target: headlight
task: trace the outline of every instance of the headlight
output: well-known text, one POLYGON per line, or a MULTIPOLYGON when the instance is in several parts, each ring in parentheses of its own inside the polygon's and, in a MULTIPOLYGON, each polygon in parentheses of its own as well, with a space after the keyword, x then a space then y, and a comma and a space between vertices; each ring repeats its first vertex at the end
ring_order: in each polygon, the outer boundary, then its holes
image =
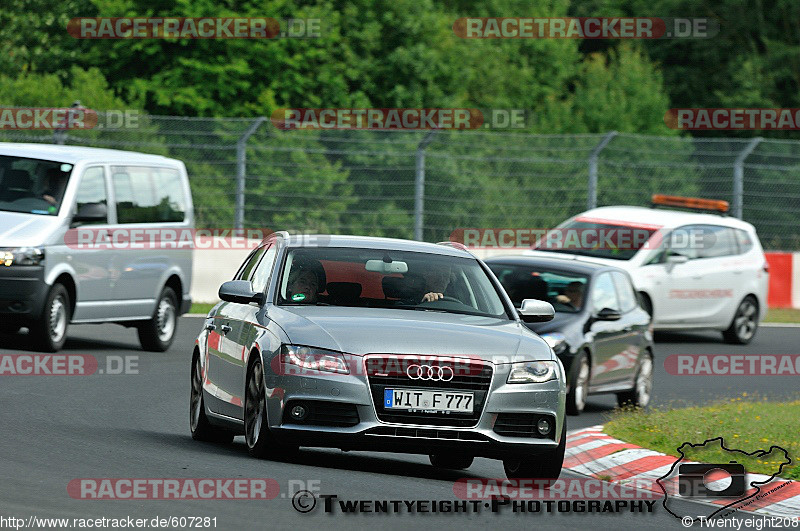
POLYGON ((341 353, 325 350, 302 346, 290 345, 283 345, 281 353, 282 362, 288 364, 294 365, 305 369, 344 374, 349 374, 349 370, 345 358, 341 353))
POLYGON ((543 383, 548 381, 557 379, 560 373, 557 361, 535 361, 531 362, 513 363, 506 383, 543 383))
POLYGON ((43 249, 31 247, 0 249, 0 265, 6 266, 19 265, 38 265, 44 260, 45 254, 43 249))
POLYGON ((561 352, 567 348, 566 339, 563 333, 546 333, 539 336, 557 353, 561 352))

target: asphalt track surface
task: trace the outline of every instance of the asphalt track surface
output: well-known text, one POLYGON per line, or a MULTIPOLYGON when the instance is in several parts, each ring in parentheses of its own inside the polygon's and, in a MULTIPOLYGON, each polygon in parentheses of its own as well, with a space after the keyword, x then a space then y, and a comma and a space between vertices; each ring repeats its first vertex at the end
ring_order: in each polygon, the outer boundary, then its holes
MULTIPOLYGON (((656 503, 654 513, 514 513, 507 509, 495 514, 483 507, 480 514, 340 514, 325 514, 320 502, 313 511, 303 515, 292 507, 292 494, 303 487, 317 488, 320 494, 336 494, 340 500, 454 500, 453 482, 462 477, 503 478, 501 462, 478 458, 467 472, 441 471, 430 466, 426 456, 306 449, 290 463, 249 458, 242 437, 227 445, 194 442, 189 436, 188 422, 190 351, 203 320, 183 316, 173 348, 161 354, 140 351, 134 331, 114 325, 72 326, 63 353, 92 355, 102 369, 122 356, 137 356, 138 374, 96 374, 89 376, 0 376, 0 516, 26 519, 30 516, 84 518, 216 517, 216 529, 355 528, 377 527, 397 529, 422 528, 603 529, 682 529, 681 523, 656 503), (69 481, 80 478, 275 478, 282 492, 270 500, 205 500, 201 501, 117 500, 110 501, 73 499, 66 490, 69 481)), ((670 354, 703 353, 800 354, 800 328, 761 328, 750 346, 730 346, 720 342, 718 333, 657 334, 654 405, 700 404, 716 398, 740 396, 743 392, 778 399, 797 397, 796 376, 744 377, 669 376, 664 372, 663 359, 670 354)), ((612 397, 592 397, 583 416, 568 418, 569 430, 601 423, 614 406, 612 397)), ((0 335, 0 355, 29 353, 25 335, 0 335)), ((684 514, 707 514, 699 504, 681 501, 673 506, 684 514)), ((566 471, 561 477, 574 477, 566 471)))

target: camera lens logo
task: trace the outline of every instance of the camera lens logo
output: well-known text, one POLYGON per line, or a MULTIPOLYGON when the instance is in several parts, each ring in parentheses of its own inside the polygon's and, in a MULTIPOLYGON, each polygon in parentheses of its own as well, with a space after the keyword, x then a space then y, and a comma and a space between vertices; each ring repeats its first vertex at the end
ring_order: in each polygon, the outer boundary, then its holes
POLYGON ((440 367, 436 367, 428 365, 415 365, 409 365, 406 371, 408 377, 413 380, 438 381, 448 382, 452 380, 454 376, 454 372, 452 368, 448 366, 440 367))
POLYGON ((678 467, 679 471, 678 483, 680 496, 689 497, 738 497, 743 495, 746 489, 745 480, 745 467, 732 460, 729 464, 683 464, 678 467))

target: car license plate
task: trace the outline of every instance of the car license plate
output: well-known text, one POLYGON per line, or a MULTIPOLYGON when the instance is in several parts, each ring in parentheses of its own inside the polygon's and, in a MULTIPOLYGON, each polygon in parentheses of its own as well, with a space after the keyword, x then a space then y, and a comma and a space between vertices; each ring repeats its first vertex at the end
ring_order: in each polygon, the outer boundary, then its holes
POLYGON ((473 413, 473 393, 405 389, 384 389, 384 408, 398 410, 421 410, 441 412, 473 413))

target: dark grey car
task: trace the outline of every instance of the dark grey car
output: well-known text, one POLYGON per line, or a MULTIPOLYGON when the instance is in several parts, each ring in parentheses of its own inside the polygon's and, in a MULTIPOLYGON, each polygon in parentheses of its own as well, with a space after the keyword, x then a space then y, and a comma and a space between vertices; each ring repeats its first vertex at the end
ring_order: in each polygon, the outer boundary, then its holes
POLYGON ((191 429, 194 439, 228 441, 242 433, 252 456, 284 454, 305 446, 428 454, 435 466, 460 469, 469 467, 475 456, 502 459, 509 477, 558 478, 566 444, 565 404, 566 390, 563 367, 548 345, 521 321, 552 319, 552 305, 539 301, 528 301, 517 311, 488 267, 467 251, 448 246, 392 239, 340 236, 294 238, 278 232, 252 252, 234 278, 220 287, 220 302, 209 314, 192 356, 191 429))
POLYGON ((611 266, 563 258, 511 256, 490 258, 486 262, 500 280, 515 305, 520 305, 523 299, 532 298, 551 302, 556 310, 554 320, 544 323, 532 323, 528 325, 548 342, 564 365, 567 375, 567 413, 577 415, 584 409, 588 394, 615 393, 620 405, 630 404, 640 407, 646 407, 651 398, 653 371, 653 345, 651 317, 639 304, 630 276, 624 270, 611 266))

